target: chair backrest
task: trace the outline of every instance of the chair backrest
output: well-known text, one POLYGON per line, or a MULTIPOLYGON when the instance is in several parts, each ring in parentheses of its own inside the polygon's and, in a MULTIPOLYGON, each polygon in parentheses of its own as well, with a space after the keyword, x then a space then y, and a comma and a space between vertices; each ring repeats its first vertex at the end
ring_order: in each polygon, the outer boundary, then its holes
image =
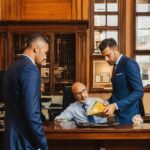
POLYGON ((4 81, 4 77, 5 71, 0 71, 0 102, 4 102, 3 93, 4 92, 3 90, 4 86, 3 88, 4 85, 3 83, 4 81))
POLYGON ((62 108, 63 110, 70 104, 76 101, 73 95, 71 88, 71 86, 65 86, 64 89, 63 97, 62 108))

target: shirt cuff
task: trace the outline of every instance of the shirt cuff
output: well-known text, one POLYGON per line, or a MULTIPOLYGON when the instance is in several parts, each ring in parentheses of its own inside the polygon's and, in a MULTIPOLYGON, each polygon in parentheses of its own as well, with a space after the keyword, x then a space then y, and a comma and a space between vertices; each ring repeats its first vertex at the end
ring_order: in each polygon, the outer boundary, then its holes
POLYGON ((116 103, 114 103, 114 104, 116 108, 117 111, 118 109, 118 107, 116 103))

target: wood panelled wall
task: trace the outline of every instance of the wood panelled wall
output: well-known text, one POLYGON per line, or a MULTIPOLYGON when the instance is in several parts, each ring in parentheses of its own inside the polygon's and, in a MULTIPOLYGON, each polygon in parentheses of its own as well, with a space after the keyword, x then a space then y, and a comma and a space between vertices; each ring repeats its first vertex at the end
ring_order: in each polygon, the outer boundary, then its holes
POLYGON ((77 20, 88 19, 88 12, 89 0, 0 0, 0 20, 68 20, 77 20))

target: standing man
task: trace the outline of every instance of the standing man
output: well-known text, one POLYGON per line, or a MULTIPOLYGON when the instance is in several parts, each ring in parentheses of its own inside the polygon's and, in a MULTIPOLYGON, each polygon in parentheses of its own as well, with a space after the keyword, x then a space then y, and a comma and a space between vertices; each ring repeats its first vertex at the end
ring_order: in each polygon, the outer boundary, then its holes
POLYGON ((140 74, 140 70, 138 65, 135 60, 132 59, 125 56, 119 52, 118 47, 116 42, 113 38, 109 38, 102 41, 100 45, 99 46, 99 50, 100 48, 102 54, 105 58, 105 59, 110 65, 114 65, 114 67, 112 75, 112 88, 113 86, 112 96, 108 99, 109 105, 106 107, 105 112, 106 115, 111 116, 115 111, 116 118, 119 123, 124 124, 131 124, 132 122, 132 117, 135 115, 140 113, 139 106, 139 104, 143 95, 143 87, 141 78, 140 74))
POLYGON ((45 37, 40 34, 36 33, 31 35, 27 41, 26 47, 22 55, 10 66, 5 75, 4 86, 5 113, 5 123, 4 150, 48 150, 47 140, 44 135, 41 119, 40 98, 40 74, 38 68, 35 64, 41 65, 46 58, 46 54, 49 48, 48 41, 45 37))

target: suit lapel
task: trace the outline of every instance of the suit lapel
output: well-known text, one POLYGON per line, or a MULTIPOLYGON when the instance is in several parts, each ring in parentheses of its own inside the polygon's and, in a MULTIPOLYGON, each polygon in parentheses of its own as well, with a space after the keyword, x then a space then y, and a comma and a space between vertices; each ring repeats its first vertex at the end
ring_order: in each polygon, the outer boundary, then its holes
POLYGON ((125 58, 124 54, 120 59, 120 60, 115 69, 113 67, 112 76, 112 82, 115 82, 116 76, 116 74, 120 73, 122 69, 125 69, 123 68, 122 68, 124 63, 125 58))
POLYGON ((122 68, 124 63, 125 57, 124 55, 123 55, 120 60, 116 67, 116 72, 115 76, 118 72, 119 74, 121 70, 125 68, 122 68))

